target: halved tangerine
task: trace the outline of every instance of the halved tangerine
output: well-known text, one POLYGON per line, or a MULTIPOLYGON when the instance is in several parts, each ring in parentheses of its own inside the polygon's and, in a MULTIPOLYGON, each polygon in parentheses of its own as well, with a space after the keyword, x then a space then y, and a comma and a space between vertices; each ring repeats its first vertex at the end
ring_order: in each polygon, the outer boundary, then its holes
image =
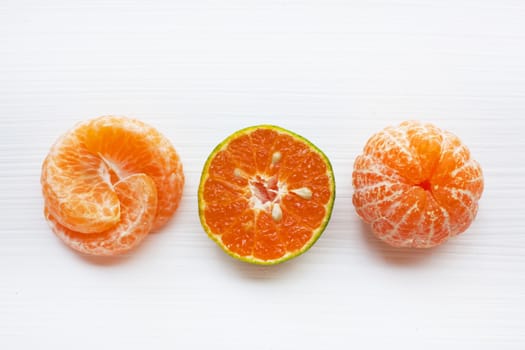
POLYGON ((277 126, 261 125, 239 130, 227 138, 212 151, 203 168, 198 194, 199 215, 203 228, 213 240, 231 256, 244 261, 257 264, 276 264, 292 258, 308 250, 321 235, 330 219, 335 196, 335 182, 331 164, 323 152, 303 137, 277 126))
POLYGON ((482 194, 484 185, 481 167, 471 156, 470 152, 458 137, 433 125, 414 121, 406 121, 395 127, 388 127, 372 136, 365 145, 363 153, 355 159, 353 175, 353 203, 358 214, 365 222, 370 224, 375 235, 392 246, 425 248, 439 245, 449 238, 465 231, 473 221, 478 211, 478 201, 482 194))
POLYGON ((42 166, 41 181, 45 205, 45 215, 55 233, 71 247, 85 253, 97 255, 112 255, 124 252, 136 246, 150 230, 158 229, 167 222, 178 207, 182 193, 184 178, 181 161, 171 143, 155 129, 138 120, 123 117, 105 116, 83 122, 61 137, 52 147, 42 166))

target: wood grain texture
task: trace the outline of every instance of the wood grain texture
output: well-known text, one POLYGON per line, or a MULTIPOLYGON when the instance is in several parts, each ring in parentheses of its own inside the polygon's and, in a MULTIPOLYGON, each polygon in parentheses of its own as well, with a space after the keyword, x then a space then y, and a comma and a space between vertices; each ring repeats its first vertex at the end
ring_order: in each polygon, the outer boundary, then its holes
POLYGON ((524 218, 525 133, 525 2, 517 0, 371 1, 318 0, 212 1, 21 1, 0 1, 0 343, 1 349, 66 348, 151 348, 280 349, 287 345, 297 349, 354 348, 453 349, 523 349, 525 342, 525 230, 524 218), (39 179, 41 163, 54 140, 76 122, 103 114, 130 115, 152 124, 172 140, 184 163, 187 181, 181 207, 170 224, 131 255, 109 260, 86 258, 67 249, 50 231, 43 218, 39 179), (236 262, 221 252, 202 230, 198 221, 196 191, 202 166, 212 148, 235 129, 258 123, 275 123, 309 138, 326 153, 333 163, 337 185, 337 197, 331 224, 309 253, 277 267, 258 267, 236 262), (459 134, 484 169, 486 187, 477 218, 469 231, 435 250, 413 251, 390 248, 375 239, 355 215, 351 202, 351 172, 354 159, 373 132, 406 119, 422 119, 459 134))

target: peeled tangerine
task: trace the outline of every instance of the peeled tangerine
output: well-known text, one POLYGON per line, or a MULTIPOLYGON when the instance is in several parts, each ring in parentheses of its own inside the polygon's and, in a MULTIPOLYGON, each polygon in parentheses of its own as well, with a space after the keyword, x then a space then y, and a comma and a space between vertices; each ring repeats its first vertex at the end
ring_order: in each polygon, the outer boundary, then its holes
POLYGON ((465 231, 473 221, 477 213, 479 200, 483 190, 483 175, 479 164, 471 158, 470 152, 457 136, 429 124, 425 124, 415 121, 406 121, 396 127, 388 127, 371 137, 365 146, 362 154, 355 160, 353 176, 353 203, 358 214, 365 222, 370 224, 375 235, 385 242, 396 247, 406 247, 427 248, 441 244, 449 238, 465 231))
POLYGON ((60 138, 52 147, 42 166, 41 181, 45 206, 45 216, 55 234, 73 249, 86 254, 97 255, 115 255, 126 252, 138 245, 151 230, 156 230, 165 224, 177 209, 182 193, 184 178, 182 166, 180 159, 170 142, 154 128, 134 119, 111 116, 104 116, 81 123, 60 138))

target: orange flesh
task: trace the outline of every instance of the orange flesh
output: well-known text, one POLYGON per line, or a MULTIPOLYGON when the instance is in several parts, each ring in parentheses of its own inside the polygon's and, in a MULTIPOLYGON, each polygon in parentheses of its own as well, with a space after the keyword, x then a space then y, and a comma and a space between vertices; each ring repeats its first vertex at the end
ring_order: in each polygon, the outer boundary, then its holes
MULTIPOLYGON (((136 203, 129 201, 129 207, 124 207, 122 191, 132 192, 132 188, 145 191, 149 199, 145 202, 155 206, 143 208, 141 214, 146 221, 153 217, 147 231, 156 229, 165 224, 177 208, 181 197, 184 180, 181 163, 171 143, 155 129, 137 120, 120 117, 106 116, 83 122, 59 139, 51 149, 43 164, 41 180, 45 204, 46 217, 59 237, 75 249, 96 255, 101 249, 88 249, 79 245, 78 241, 83 239, 86 245, 100 233, 110 238, 109 231, 128 229, 122 225, 126 222, 125 213, 132 213, 142 203, 139 199, 142 193, 135 193, 136 203), (153 187, 147 185, 137 186, 137 181, 143 183, 151 183, 153 187), (77 243, 73 240, 66 237, 76 237, 77 243), (142 176, 147 178, 139 181, 142 176), (132 187, 129 181, 134 181, 132 187)), ((144 225, 135 223, 127 228, 132 228, 129 237, 134 237, 133 241, 138 243, 142 238, 144 225)), ((106 242, 106 246, 114 248, 114 255, 127 250, 122 247, 113 246, 106 242)), ((108 247, 104 254, 109 255, 108 247)))
POLYGON ((68 245, 77 250, 86 254, 95 255, 112 255, 124 253, 138 245, 146 236, 152 228, 155 217, 157 202, 157 195, 154 183, 149 177, 143 174, 136 174, 128 177, 115 185, 115 191, 120 201, 121 213, 119 223, 114 227, 102 232, 89 234, 85 234, 73 231, 62 225, 58 221, 46 208, 45 213, 46 217, 50 224, 53 231, 68 245))
POLYGON ((210 233, 229 251, 241 257, 250 257, 263 261, 275 260, 300 250, 311 241, 314 233, 323 223, 327 215, 327 205, 333 197, 331 178, 325 160, 304 141, 270 128, 260 127, 236 136, 225 146, 214 155, 210 162, 203 187, 202 196, 204 203, 203 216, 210 233), (311 192, 311 196, 297 194, 294 190, 306 188, 311 192))
POLYGON ((415 122, 404 122, 398 128, 390 127, 372 136, 365 146, 363 154, 357 157, 354 166, 353 181, 354 189, 353 202, 360 217, 366 222, 370 223, 375 234, 380 238, 393 246, 426 247, 437 245, 467 229, 476 216, 478 207, 477 203, 483 191, 483 177, 479 164, 471 158, 470 153, 457 137, 432 125, 415 122))

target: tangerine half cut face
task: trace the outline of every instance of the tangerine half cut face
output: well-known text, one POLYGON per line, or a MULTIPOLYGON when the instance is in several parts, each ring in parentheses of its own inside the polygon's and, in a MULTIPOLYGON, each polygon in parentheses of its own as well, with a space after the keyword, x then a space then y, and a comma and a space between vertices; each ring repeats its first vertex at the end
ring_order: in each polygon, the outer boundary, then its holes
POLYGON ((205 163, 201 178, 198 195, 200 221, 204 229, 213 240, 230 255, 240 260, 257 264, 276 264, 292 258, 308 250, 320 236, 330 219, 335 196, 335 182, 331 164, 322 151, 302 137, 280 127, 268 125, 260 125, 239 130, 227 138, 214 149, 205 163))
POLYGON ((482 170, 478 162, 473 159, 469 150, 458 137, 433 125, 414 121, 406 121, 395 127, 388 127, 372 136, 365 145, 363 153, 355 159, 352 182, 354 190, 353 201, 357 214, 366 222, 370 224, 375 235, 385 242, 396 247, 407 247, 426 248, 438 245, 463 232, 469 227, 475 218, 478 210, 478 202, 483 192, 484 184, 482 170))

